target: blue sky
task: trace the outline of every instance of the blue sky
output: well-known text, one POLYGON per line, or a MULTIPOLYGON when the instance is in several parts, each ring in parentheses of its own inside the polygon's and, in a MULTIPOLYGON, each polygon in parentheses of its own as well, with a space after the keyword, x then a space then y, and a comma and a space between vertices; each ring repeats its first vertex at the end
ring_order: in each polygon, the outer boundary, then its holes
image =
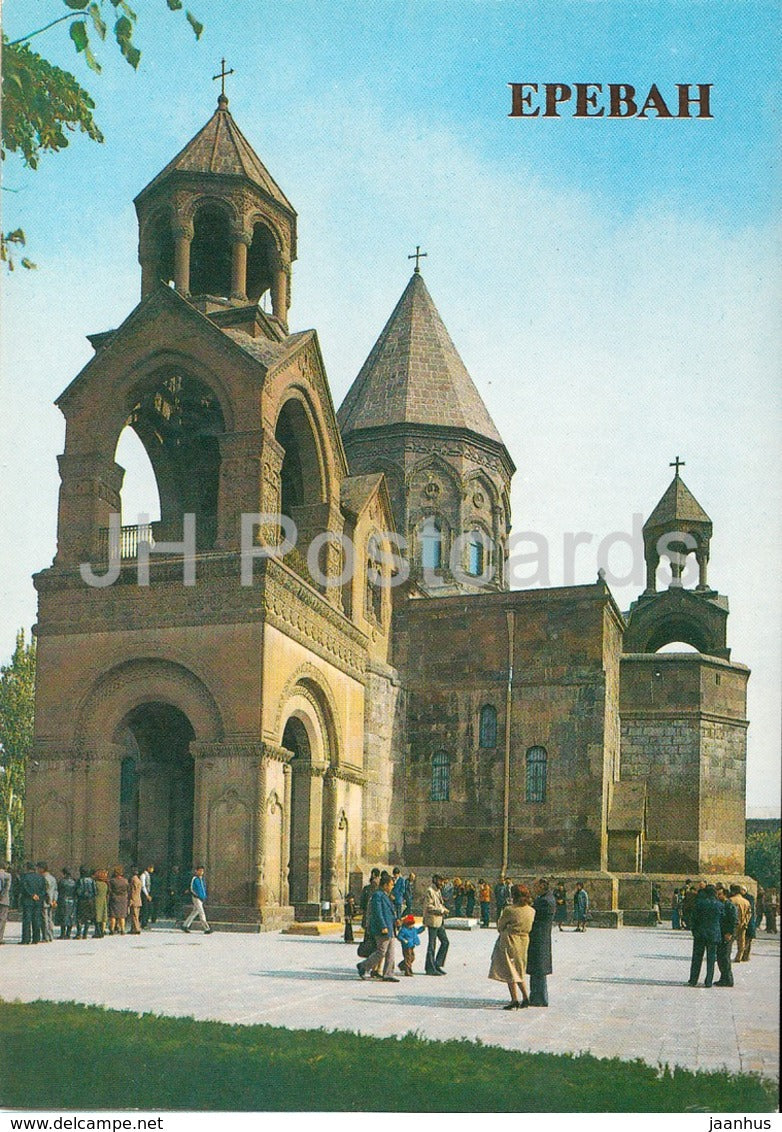
MULTIPOLYGON (((710 580, 732 600, 729 639, 735 659, 751 665, 749 801, 757 806, 778 795, 779 771, 780 324, 779 3, 667 3, 416 0, 408 3, 192 2, 206 29, 200 43, 162 1, 139 0, 141 65, 135 74, 109 45, 102 47, 103 75, 87 72, 60 28, 39 37, 36 47, 75 72, 94 95, 105 146, 79 138, 32 174, 5 163, 4 228, 24 226, 39 271, 3 280, 3 593, 0 653, 10 653, 15 626, 34 622, 35 604, 30 575, 53 557, 62 421, 52 402, 91 355, 84 335, 119 324, 139 298, 134 196, 204 123, 214 108, 220 57, 236 70, 227 87, 236 121, 299 212, 299 259, 294 268, 292 326, 316 326, 338 405, 404 287, 416 243, 429 253, 422 266, 429 289, 518 466, 513 495, 514 528, 543 532, 552 545, 551 582, 563 582, 562 533, 631 530, 634 514, 648 514, 670 481, 669 460, 684 455, 684 479, 715 522, 710 580), (679 82, 712 82, 713 121, 511 120, 508 81, 657 83, 665 95, 679 82)), ((16 0, 3 13, 10 38, 29 30, 27 6, 16 0)), ((595 555, 584 547, 574 580, 593 580, 595 555)), ((38 5, 40 23, 60 12, 52 0, 38 5)), ((616 590, 625 609, 639 587, 616 590)))

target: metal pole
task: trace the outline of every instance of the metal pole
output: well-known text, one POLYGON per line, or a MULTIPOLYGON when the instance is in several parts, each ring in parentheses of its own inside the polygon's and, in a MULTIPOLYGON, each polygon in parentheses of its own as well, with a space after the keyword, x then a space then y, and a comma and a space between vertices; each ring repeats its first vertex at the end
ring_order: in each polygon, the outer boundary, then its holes
POLYGON ((508 673, 506 689, 504 773, 503 828, 502 863, 501 872, 503 877, 507 874, 509 860, 509 829, 510 807, 510 756, 511 722, 513 675, 514 645, 515 615, 511 610, 506 613, 508 632, 508 673))

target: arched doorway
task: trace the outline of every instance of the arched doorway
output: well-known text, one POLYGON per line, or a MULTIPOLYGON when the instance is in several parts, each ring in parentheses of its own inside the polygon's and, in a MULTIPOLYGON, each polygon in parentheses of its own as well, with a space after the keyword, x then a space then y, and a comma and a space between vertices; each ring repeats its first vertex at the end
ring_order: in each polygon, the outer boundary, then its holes
MULTIPOLYGON (((291 760, 290 842, 289 853, 289 899, 291 904, 304 903, 318 897, 312 890, 312 871, 313 859, 319 871, 320 859, 320 850, 314 853, 312 833, 313 827, 312 754, 310 742, 306 727, 300 718, 293 716, 287 722, 283 735, 283 747, 294 754, 291 760)), ((314 827, 319 830, 319 822, 314 827)))
POLYGON ((163 877, 175 863, 185 872, 193 863, 194 764, 189 747, 196 734, 187 717, 178 709, 163 701, 138 705, 126 715, 119 728, 117 737, 124 749, 120 777, 119 822, 119 849, 121 862, 127 866, 153 864, 163 877))

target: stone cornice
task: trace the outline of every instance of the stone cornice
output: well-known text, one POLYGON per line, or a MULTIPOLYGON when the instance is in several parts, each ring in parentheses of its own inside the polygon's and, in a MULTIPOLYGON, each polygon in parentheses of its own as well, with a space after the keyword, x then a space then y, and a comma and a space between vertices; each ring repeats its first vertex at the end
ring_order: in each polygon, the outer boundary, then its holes
POLYGON ((349 767, 342 764, 330 767, 327 773, 335 779, 347 782, 353 784, 363 786, 367 783, 368 779, 367 773, 357 767, 349 767))
POLYGON ((672 708, 673 709, 650 709, 620 710, 620 722, 649 722, 682 721, 689 723, 716 723, 747 730, 749 726, 749 720, 742 717, 736 717, 704 711, 672 708))
POLYGON ((190 743, 190 752, 196 759, 205 758, 219 759, 228 758, 254 759, 258 761, 265 756, 265 744, 259 740, 233 740, 229 739, 214 742, 206 741, 194 741, 190 743))

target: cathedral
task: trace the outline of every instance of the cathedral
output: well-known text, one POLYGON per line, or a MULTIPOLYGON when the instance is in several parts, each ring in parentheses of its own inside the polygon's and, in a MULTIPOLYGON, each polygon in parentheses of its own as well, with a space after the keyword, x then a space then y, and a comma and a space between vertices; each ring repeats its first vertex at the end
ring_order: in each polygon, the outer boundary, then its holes
POLYGON ((316 331, 288 327, 292 265, 297 257, 297 212, 236 125, 223 92, 212 118, 137 196, 141 301, 118 328, 89 336, 95 354, 56 401, 66 420, 55 559, 35 577, 39 603, 35 739, 28 770, 26 843, 34 858, 67 864, 206 866, 212 920, 257 924, 265 929, 329 914, 372 865, 397 863, 423 874, 585 877, 596 908, 615 917, 648 907, 652 879, 743 872, 747 668, 732 661, 726 643, 727 602, 707 581, 711 523, 678 471, 644 526, 647 586, 628 612, 621 612, 601 575, 593 584, 517 591, 509 589, 510 483, 516 467, 428 292, 419 263, 340 408, 335 412, 316 331), (161 517, 152 523, 123 523, 117 441, 128 426, 144 446, 157 482, 161 517), (695 588, 682 586, 682 562, 693 553, 699 570, 695 588), (657 590, 660 556, 671 558, 672 584, 657 590), (658 651, 676 641, 691 646, 688 652, 658 651))

